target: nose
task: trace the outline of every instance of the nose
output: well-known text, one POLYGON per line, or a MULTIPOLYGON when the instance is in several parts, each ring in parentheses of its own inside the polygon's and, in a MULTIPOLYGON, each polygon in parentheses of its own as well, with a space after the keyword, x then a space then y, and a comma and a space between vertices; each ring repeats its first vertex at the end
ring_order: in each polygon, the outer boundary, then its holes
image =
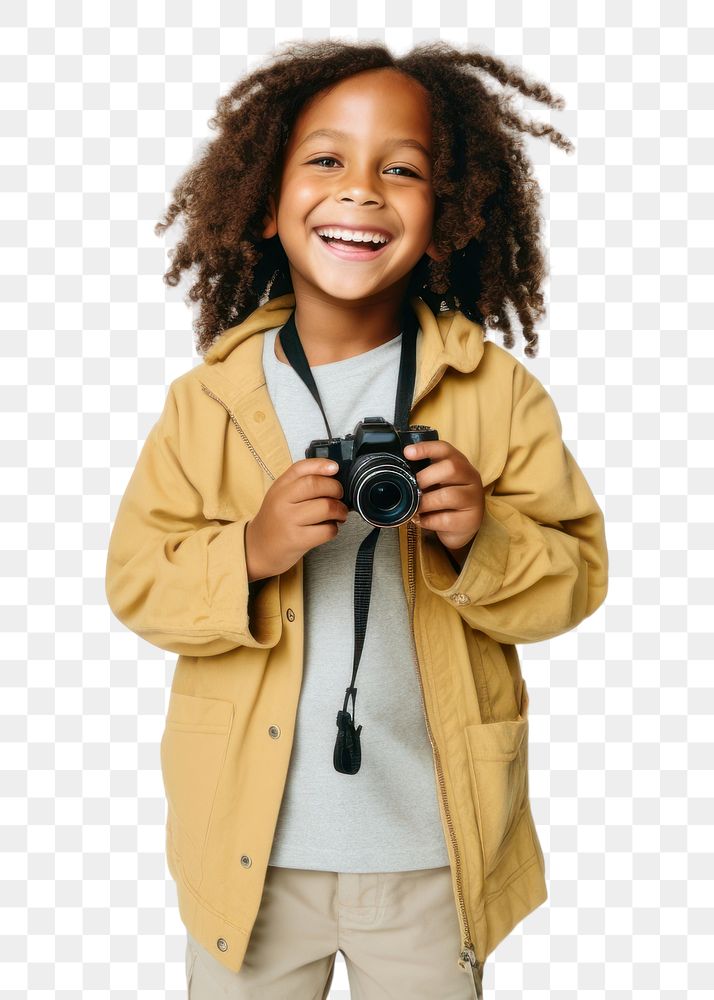
POLYGON ((374 195, 366 189, 354 186, 337 197, 342 202, 354 202, 358 204, 381 204, 383 200, 381 197, 374 195))
POLYGON ((379 191, 378 183, 368 169, 354 166, 341 178, 342 182, 339 189, 338 200, 352 202, 359 204, 381 204, 384 200, 379 191))

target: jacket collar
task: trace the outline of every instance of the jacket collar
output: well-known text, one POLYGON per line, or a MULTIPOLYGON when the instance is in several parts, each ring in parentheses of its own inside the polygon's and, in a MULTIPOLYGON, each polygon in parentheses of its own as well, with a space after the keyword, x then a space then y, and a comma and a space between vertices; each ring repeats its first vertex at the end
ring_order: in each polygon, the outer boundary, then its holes
MULTIPOLYGON (((265 412, 272 404, 266 385, 262 356, 265 331, 286 324, 295 306, 294 292, 271 299, 256 309, 240 324, 225 331, 204 355, 204 363, 192 370, 201 383, 215 394, 241 425, 272 475, 281 475, 292 462, 285 436, 271 433, 273 422, 264 420, 265 412)), ((449 366, 462 373, 470 373, 476 369, 484 353, 484 331, 482 325, 470 320, 458 310, 445 312, 435 316, 430 307, 417 295, 409 300, 416 314, 421 332, 417 342, 417 365, 413 406, 436 385, 449 366)))
MULTIPOLYGON (((439 368, 449 366, 463 373, 472 372, 480 362, 484 348, 484 331, 481 325, 468 319, 461 311, 451 311, 435 316, 430 307, 419 297, 412 297, 410 302, 417 316, 421 331, 417 361, 414 401, 434 378, 439 368)), ((265 382, 262 364, 249 364, 262 356, 263 336, 252 336, 285 324, 295 307, 295 298, 292 292, 270 300, 256 309, 240 324, 225 331, 204 355, 204 364, 211 366, 218 366, 227 377, 235 381, 237 387, 250 391, 265 382)))

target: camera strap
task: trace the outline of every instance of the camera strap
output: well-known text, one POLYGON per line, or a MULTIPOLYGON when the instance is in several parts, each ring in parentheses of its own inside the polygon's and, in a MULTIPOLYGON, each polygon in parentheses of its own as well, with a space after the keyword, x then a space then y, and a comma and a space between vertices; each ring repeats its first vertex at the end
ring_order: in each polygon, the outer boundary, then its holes
MULTIPOLYGON (((361 768, 361 725, 355 729, 353 718, 357 689, 354 685, 363 647, 370 604, 374 550, 381 528, 377 525, 363 540, 358 549, 356 562, 354 592, 354 646, 352 678, 346 693, 342 710, 338 710, 336 723, 338 731, 333 756, 334 767, 339 773, 354 774, 361 768), (352 716, 346 709, 352 696, 352 716)), ((416 342, 418 330, 418 320, 409 302, 405 299, 400 312, 401 350, 394 418, 395 429, 408 428, 416 374, 416 342)), ((287 322, 278 332, 277 336, 288 361, 308 388, 321 410, 329 438, 333 438, 296 326, 293 310, 287 322)))

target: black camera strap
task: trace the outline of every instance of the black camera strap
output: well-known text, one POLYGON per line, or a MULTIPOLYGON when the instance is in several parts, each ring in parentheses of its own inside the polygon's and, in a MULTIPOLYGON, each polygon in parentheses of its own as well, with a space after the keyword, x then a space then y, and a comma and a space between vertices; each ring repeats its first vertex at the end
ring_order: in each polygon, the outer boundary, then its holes
MULTIPOLYGON (((357 689, 354 685, 364 643, 371 593, 374 550, 381 528, 377 525, 363 540, 358 549, 355 572, 354 601, 354 629, 355 635, 352 678, 346 694, 342 710, 337 713, 337 736, 333 756, 334 767, 339 773, 354 774, 359 770, 361 763, 361 749, 360 736, 362 725, 355 729, 353 718, 357 689), (352 717, 347 709, 349 697, 352 697, 352 717)), ((416 342, 418 330, 418 320, 409 302, 405 299, 400 312, 400 327, 402 336, 400 361, 394 418, 394 426, 398 429, 408 428, 416 374, 416 342)), ((296 326, 293 311, 287 322, 278 332, 277 336, 288 361, 309 389, 321 410, 329 438, 333 438, 296 326)))

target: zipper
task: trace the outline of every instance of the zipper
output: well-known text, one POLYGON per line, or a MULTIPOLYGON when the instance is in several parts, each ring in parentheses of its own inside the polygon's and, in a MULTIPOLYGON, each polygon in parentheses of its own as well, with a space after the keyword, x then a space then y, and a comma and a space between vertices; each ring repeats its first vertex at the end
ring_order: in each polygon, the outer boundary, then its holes
MULTIPOLYGON (((476 996, 479 1000, 483 999, 482 982, 484 963, 477 960, 471 936, 462 890, 460 854, 449 810, 439 752, 435 745, 426 710, 423 684, 416 649, 416 642, 414 629, 415 595, 414 570, 415 563, 414 548, 417 528, 411 520, 407 525, 408 553, 408 569, 410 600, 410 625, 414 647, 424 717, 427 731, 432 748, 443 805, 455 858, 458 903, 461 916, 462 932, 464 942, 460 951, 458 963, 463 970, 470 969, 473 979, 476 996)), ((447 366, 443 365, 437 371, 427 385, 412 402, 411 410, 428 394, 441 378, 447 366)))
MULTIPOLYGON (((459 953, 458 965, 463 969, 471 970, 477 999, 482 1000, 482 979, 484 963, 477 960, 471 936, 462 890, 460 855, 446 795, 444 778, 438 750, 435 744, 425 705, 423 682, 416 652, 416 642, 414 628, 415 598, 414 564, 414 545, 417 528, 411 520, 407 525, 408 553, 408 572, 410 599, 409 620, 415 654, 417 676, 420 689, 422 707, 426 728, 430 742, 435 763, 441 795, 456 863, 456 875, 458 902, 464 943, 459 953)), ((224 407, 248 448, 269 477, 275 481, 274 476, 255 449, 231 410, 224 401, 212 392, 201 382, 202 389, 224 407)), ((417 399, 422 398, 440 378, 446 366, 443 366, 437 373, 417 399)))
POLYGON ((482 999, 482 977, 484 963, 477 960, 471 936, 462 890, 460 855, 446 795, 445 783, 438 749, 435 744, 426 709, 423 683, 416 650, 416 643, 414 627, 415 601, 415 564, 414 543, 417 529, 412 520, 407 525, 408 554, 409 604, 409 619, 414 648, 424 719, 434 758, 438 780, 455 860, 458 902, 461 918, 463 944, 459 954, 458 964, 463 969, 469 968, 472 974, 477 998, 482 999))
POLYGON ((261 467, 273 481, 275 477, 255 449, 240 425, 231 409, 203 383, 201 382, 202 390, 216 400, 224 407, 247 446, 261 467))

